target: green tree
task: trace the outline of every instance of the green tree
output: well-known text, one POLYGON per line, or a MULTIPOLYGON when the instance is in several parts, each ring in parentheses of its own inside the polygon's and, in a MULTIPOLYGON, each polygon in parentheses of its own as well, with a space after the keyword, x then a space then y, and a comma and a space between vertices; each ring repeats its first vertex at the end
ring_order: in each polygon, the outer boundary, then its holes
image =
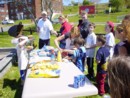
POLYGON ((118 11, 121 10, 124 6, 125 5, 125 1, 123 0, 111 0, 109 1, 111 6, 115 8, 117 12, 118 11))
POLYGON ((130 1, 128 0, 124 0, 125 2, 125 6, 126 8, 130 8, 130 1))
POLYGON ((78 2, 76 2, 73 0, 71 0, 71 4, 74 6, 77 6, 78 4, 78 2))
POLYGON ((90 5, 90 4, 89 0, 84 0, 83 3, 83 5, 90 5))
POLYGON ((30 13, 31 17, 30 17, 34 22, 36 27, 37 24, 35 18, 34 12, 34 8, 33 6, 31 11, 29 4, 28 6, 27 0, 12 0, 16 3, 16 7, 19 7, 17 6, 22 5, 22 7, 23 7, 30 13))

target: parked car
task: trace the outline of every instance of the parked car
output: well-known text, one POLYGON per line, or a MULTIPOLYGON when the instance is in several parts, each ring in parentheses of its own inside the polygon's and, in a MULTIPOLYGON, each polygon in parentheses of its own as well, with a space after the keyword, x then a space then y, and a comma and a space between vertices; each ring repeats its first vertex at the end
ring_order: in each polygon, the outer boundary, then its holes
POLYGON ((60 22, 59 21, 58 18, 53 18, 52 21, 55 25, 56 22, 56 24, 60 22))
POLYGON ((52 16, 52 22, 55 23, 59 23, 59 19, 57 18, 62 14, 60 13, 54 13, 52 16))
POLYGON ((2 24, 14 24, 14 20, 4 20, 3 19, 2 24))

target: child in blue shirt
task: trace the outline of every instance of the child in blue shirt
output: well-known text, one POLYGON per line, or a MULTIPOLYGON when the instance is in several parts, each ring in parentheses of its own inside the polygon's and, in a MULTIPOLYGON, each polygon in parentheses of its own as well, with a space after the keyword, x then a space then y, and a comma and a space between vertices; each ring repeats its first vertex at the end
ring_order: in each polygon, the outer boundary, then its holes
POLYGON ((109 52, 108 48, 105 47, 105 43, 106 43, 105 39, 101 36, 97 37, 97 46, 101 47, 97 50, 96 56, 97 70, 97 77, 96 75, 97 81, 98 91, 99 95, 104 95, 105 93, 105 89, 104 88, 105 82, 107 71, 107 64, 106 64, 109 58, 110 53, 109 52))
POLYGON ((83 40, 85 39, 78 37, 80 38, 77 38, 74 40, 74 44, 75 48, 73 50, 63 49, 62 52, 68 52, 69 54, 73 54, 72 59, 76 66, 83 72, 84 72, 84 65, 86 54, 86 50, 84 46, 85 41, 83 40))

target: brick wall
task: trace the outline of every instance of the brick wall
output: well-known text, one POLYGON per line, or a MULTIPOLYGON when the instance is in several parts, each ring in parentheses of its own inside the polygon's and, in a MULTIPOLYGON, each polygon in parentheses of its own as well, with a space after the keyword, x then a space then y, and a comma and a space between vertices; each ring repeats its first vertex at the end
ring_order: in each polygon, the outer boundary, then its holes
MULTIPOLYGON (((29 11, 27 10, 25 5, 21 4, 17 1, 18 2, 8 2, 8 4, 4 4, 4 8, 2 4, 0 7, 0 9, 7 10, 6 12, 0 12, 1 16, 0 14, 0 20, 1 20, 7 15, 9 15, 9 18, 15 20, 17 20, 19 16, 20 19, 24 18, 22 19, 30 19, 31 17, 31 15, 29 11)), ((41 0, 27 0, 28 2, 29 9, 31 9, 31 11, 33 14, 35 18, 37 18, 41 17, 42 7, 42 5, 41 0)), ((53 5, 54 12, 62 12, 63 7, 62 0, 50 0, 52 3, 52 7, 53 5)), ((45 6, 45 7, 48 12, 48 6, 45 6)))
POLYGON ((35 17, 37 18, 41 17, 42 7, 41 0, 35 1, 37 0, 35 0, 34 4, 35 2, 35 17))
POLYGON ((0 21, 4 19, 5 19, 6 16, 8 16, 8 8, 7 4, 0 4, 0 21))

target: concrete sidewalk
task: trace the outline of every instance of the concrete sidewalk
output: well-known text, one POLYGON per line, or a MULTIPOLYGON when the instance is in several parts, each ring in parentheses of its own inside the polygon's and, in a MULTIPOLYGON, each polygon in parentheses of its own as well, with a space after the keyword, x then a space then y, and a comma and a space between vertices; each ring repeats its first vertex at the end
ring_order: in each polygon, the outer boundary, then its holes
POLYGON ((13 56, 16 55, 16 51, 15 48, 0 48, 0 55, 1 53, 0 58, 0 80, 10 68, 12 66, 13 56))

